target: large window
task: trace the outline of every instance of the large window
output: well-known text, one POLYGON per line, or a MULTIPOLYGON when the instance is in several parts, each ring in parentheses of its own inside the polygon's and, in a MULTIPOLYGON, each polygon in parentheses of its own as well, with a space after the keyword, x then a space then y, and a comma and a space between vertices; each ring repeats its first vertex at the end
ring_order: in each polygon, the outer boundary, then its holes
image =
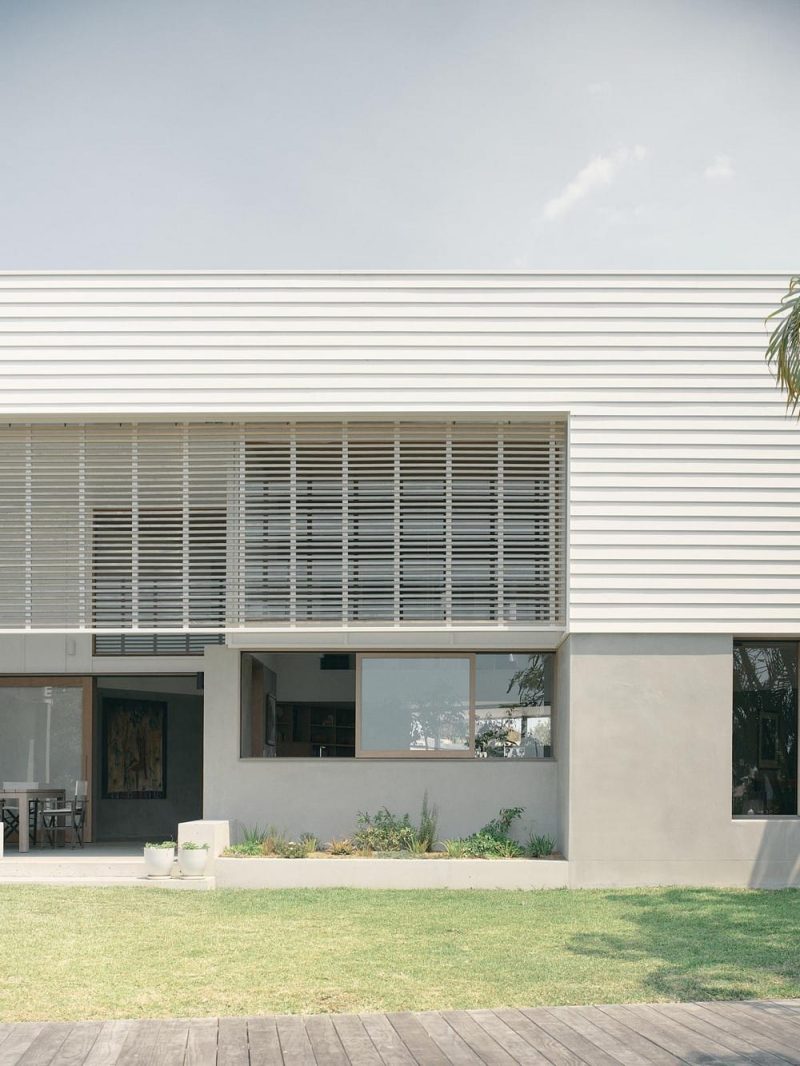
POLYGON ((241 658, 241 756, 247 758, 298 757, 451 757, 489 759, 539 759, 552 757, 551 713, 554 657, 552 653, 404 653, 244 652, 241 658))
POLYGON ((734 647, 733 710, 733 815, 796 815, 798 811, 797 779, 798 775, 798 645, 793 642, 738 642, 734 647))
POLYGON ((362 656, 360 664, 360 751, 365 754, 382 755, 413 754, 464 755, 470 753, 472 738, 470 711, 472 700, 471 657, 422 657, 408 656, 392 657, 362 656))

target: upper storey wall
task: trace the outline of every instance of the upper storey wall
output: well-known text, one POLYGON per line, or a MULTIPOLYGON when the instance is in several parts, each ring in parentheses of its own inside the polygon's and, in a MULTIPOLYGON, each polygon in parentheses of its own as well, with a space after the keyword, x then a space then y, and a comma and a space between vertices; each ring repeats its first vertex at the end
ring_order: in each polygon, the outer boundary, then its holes
POLYGON ((786 290, 786 275, 661 274, 321 273, 0 274, 0 420, 205 419, 325 414, 515 414, 557 412, 569 413, 569 622, 570 629, 800 634, 800 427, 789 416, 764 362, 765 318, 786 290))

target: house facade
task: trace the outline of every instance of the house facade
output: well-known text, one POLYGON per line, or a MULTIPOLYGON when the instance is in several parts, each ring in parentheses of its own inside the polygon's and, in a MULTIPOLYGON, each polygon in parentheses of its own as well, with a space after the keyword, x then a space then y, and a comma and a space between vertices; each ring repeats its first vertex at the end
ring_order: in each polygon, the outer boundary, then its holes
POLYGON ((574 886, 664 884, 799 885, 798 652, 800 629, 800 433, 764 363, 765 319, 786 289, 786 275, 288 272, 0 273, 0 781, 91 782, 90 831, 96 840, 173 834, 178 822, 202 816, 333 837, 351 833, 358 812, 383 806, 415 816, 424 794, 439 807, 442 838, 472 833, 503 807, 524 806, 526 827, 556 837, 574 886))

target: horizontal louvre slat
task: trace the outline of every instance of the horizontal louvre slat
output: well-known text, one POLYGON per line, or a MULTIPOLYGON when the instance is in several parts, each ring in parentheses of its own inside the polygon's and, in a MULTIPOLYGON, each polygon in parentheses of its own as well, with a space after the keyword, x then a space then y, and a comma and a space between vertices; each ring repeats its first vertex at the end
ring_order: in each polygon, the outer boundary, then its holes
POLYGON ((116 631, 98 638, 98 654, 156 654, 202 650, 201 634, 169 644, 156 632, 210 634, 249 624, 464 622, 561 625, 564 611, 564 527, 565 425, 557 420, 510 424, 443 422, 39 425, 2 427, 0 438, 0 629, 65 628, 116 631))

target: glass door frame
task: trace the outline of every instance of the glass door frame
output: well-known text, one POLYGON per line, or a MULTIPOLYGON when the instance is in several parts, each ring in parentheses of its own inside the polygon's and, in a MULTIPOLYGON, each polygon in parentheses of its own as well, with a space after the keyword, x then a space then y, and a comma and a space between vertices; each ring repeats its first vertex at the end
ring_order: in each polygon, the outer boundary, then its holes
MULTIPOLYGON (((82 730, 81 753, 82 778, 87 781, 87 805, 84 835, 84 839, 88 844, 93 838, 93 678, 85 675, 2 675, 0 679, 0 688, 23 688, 66 687, 82 689, 82 730)), ((67 801, 72 798, 67 790, 67 801)))

